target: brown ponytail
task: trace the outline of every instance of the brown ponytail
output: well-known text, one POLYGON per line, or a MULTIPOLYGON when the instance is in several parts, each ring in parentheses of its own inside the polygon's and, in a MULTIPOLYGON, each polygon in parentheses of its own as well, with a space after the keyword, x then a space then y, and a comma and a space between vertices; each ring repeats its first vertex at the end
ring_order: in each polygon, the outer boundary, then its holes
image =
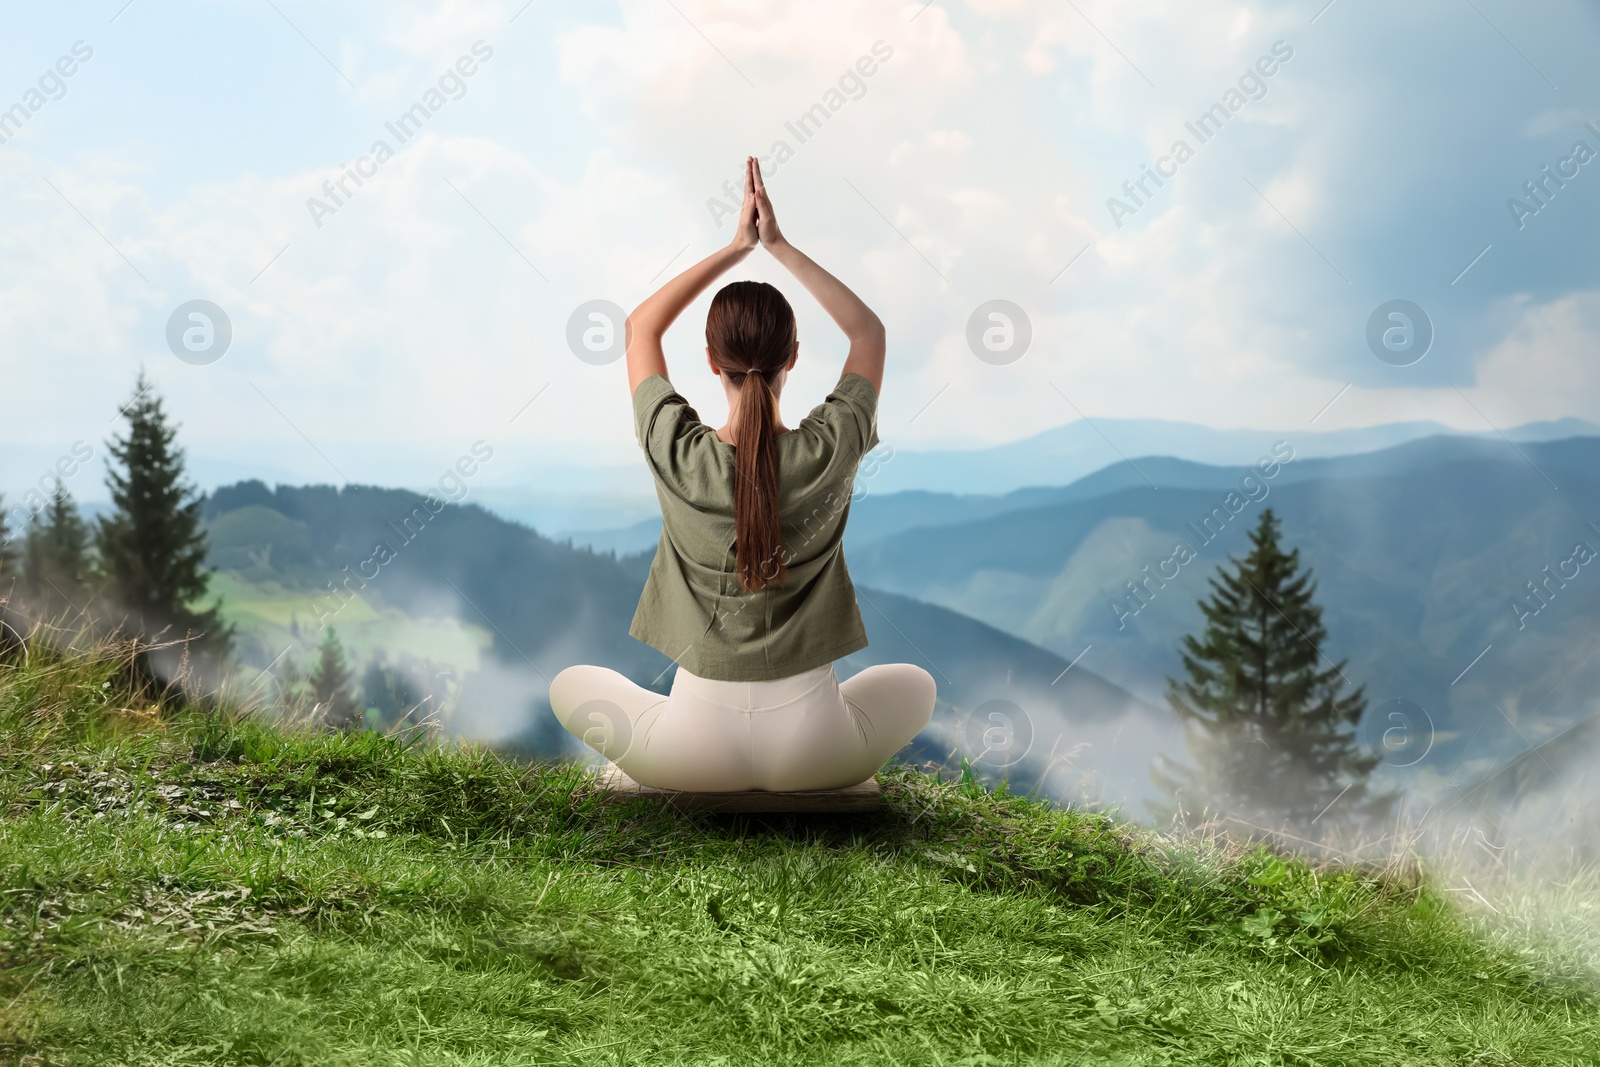
POLYGON ((736 446, 735 507, 736 562, 743 589, 756 592, 770 584, 784 584, 786 573, 779 512, 776 446, 777 397, 771 386, 794 352, 797 326, 793 311, 779 290, 766 283, 743 281, 727 285, 714 296, 707 320, 707 346, 720 371, 739 389, 739 399, 731 421, 736 446))

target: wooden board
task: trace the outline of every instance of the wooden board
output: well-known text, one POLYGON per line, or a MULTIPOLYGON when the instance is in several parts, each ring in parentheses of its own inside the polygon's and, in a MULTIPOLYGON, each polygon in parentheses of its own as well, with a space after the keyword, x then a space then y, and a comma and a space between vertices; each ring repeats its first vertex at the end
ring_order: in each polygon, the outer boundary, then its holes
POLYGON ((607 801, 621 801, 643 796, 665 799, 680 810, 698 810, 731 813, 843 813, 878 810, 881 799, 881 787, 874 776, 854 786, 835 789, 788 792, 754 791, 708 793, 679 791, 640 785, 609 762, 598 772, 597 781, 607 801))

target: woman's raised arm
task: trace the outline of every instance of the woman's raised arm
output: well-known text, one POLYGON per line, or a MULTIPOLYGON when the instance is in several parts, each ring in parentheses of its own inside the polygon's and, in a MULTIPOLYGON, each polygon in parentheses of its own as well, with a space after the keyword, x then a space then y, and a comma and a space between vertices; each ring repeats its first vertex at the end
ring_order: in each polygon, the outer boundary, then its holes
POLYGON ((687 306, 726 270, 746 257, 759 241, 756 219, 754 157, 747 157, 745 193, 735 234, 729 245, 713 253, 674 277, 635 309, 626 321, 625 342, 630 394, 645 379, 656 373, 668 375, 661 341, 665 332, 687 306))
POLYGON ((760 174, 759 161, 748 165, 754 181, 757 227, 760 243, 802 283, 845 334, 851 346, 841 374, 858 373, 868 379, 876 390, 881 390, 886 348, 885 328, 877 315, 844 284, 789 243, 779 231, 771 203, 760 174))

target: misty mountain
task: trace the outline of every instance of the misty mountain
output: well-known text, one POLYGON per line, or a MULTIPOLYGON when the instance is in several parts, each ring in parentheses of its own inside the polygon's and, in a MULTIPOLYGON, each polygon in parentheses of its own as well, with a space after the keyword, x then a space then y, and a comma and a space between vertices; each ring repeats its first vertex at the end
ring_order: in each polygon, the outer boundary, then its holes
MULTIPOLYGON (((1475 434, 1457 434, 1434 422, 1410 422, 1338 431, 1224 430, 1158 419, 1097 419, 1091 424, 1081 419, 999 446, 921 451, 898 446, 857 489, 870 497, 919 491, 935 496, 993 496, 1041 486, 1062 488, 1132 460, 1156 485, 1182 485, 1181 466, 1228 467, 1247 465, 1278 440, 1290 440, 1301 459, 1339 457, 1390 449, 1403 443, 1441 435, 1493 444, 1552 440, 1600 433, 1600 425, 1573 418, 1506 428, 1503 436, 1487 427, 1475 434), (1146 457, 1184 457, 1165 475, 1161 463, 1146 457)), ((500 467, 493 482, 478 488, 476 499, 494 512, 532 526, 558 539, 622 552, 647 548, 654 544, 655 497, 648 473, 642 463, 552 467, 548 464, 500 467)))
MULTIPOLYGON (((1016 702, 1044 724, 1040 736, 1091 741, 1095 748, 1079 765, 1092 778, 1111 757, 1106 736, 1088 737, 1087 722, 1120 721, 1119 742, 1142 758, 1177 744, 1163 698, 1166 677, 1178 674, 1177 642, 1202 624, 1197 605, 1216 566, 1244 550, 1245 532, 1267 502, 1283 517, 1285 538, 1315 571, 1330 636, 1324 651, 1373 702, 1368 742, 1386 727, 1391 701, 1410 701, 1425 719, 1406 725, 1431 744, 1426 760, 1389 772, 1413 780, 1479 776, 1600 709, 1593 697, 1600 674, 1587 646, 1600 591, 1592 566, 1573 557, 1579 541, 1600 550, 1600 439, 1521 443, 1456 435, 1422 438, 1377 451, 1338 457, 1305 456, 1298 441, 1277 446, 1294 454, 1267 478, 1252 466, 1274 448, 1227 467, 1162 456, 1120 460, 1068 485, 1028 487, 1001 494, 885 493, 873 481, 853 505, 846 544, 873 647, 839 666, 843 676, 886 654, 933 670, 945 699, 938 722, 920 741, 922 755, 964 745, 957 708, 975 709, 1008 688, 1041 691, 1016 702), (1194 560, 1178 565, 1172 551, 1179 540, 1193 548, 1194 560), (1042 684, 1077 660, 1059 685, 1042 684)), ((641 521, 607 553, 570 547, 471 505, 454 505, 381 571, 366 592, 415 616, 445 612, 484 629, 513 691, 495 698, 529 717, 544 702, 540 681, 571 662, 602 662, 661 690, 671 681, 668 660, 625 635, 659 532, 659 519, 641 521)), ((249 580, 281 582, 312 592, 371 554, 369 540, 417 505, 417 496, 399 490, 278 489, 243 482, 208 499, 215 564, 249 580)), ((1144 776, 1130 758, 1119 797, 1141 792, 1144 776)))
MULTIPOLYGON (((1244 491, 1241 468, 1210 468, 1176 462, 1137 464, 1161 486, 1154 489, 1126 462, 1060 492, 1038 491, 1030 505, 968 519, 969 501, 945 501, 942 520, 850 547, 852 571, 865 583, 954 609, 1068 657, 1090 648, 1082 663, 1151 703, 1159 702, 1165 676, 1178 674, 1177 641, 1203 624, 1197 605, 1215 568, 1246 549, 1246 532, 1268 503, 1284 519, 1284 538, 1314 571, 1329 633, 1326 662, 1349 658, 1345 674, 1375 702, 1411 700, 1433 724, 1433 751, 1413 774, 1476 773, 1562 731, 1596 710, 1600 663, 1592 648, 1599 597, 1600 439, 1589 437, 1520 445, 1448 436, 1417 441, 1375 453, 1330 459, 1295 458, 1244 491), (1180 540, 1195 553, 1187 564, 1173 558, 1180 540)), ((924 521, 941 512, 917 502, 924 521)))
MULTIPOLYGON (((976 521, 1005 513, 1089 499, 1121 490, 1144 488, 1225 490, 1235 485, 1248 468, 1280 442, 1292 449, 1296 459, 1275 476, 1276 485, 1312 480, 1400 474, 1433 466, 1445 458, 1503 458, 1509 446, 1499 437, 1435 435, 1377 451, 1332 457, 1307 455, 1302 437, 1278 436, 1264 442, 1261 451, 1227 467, 1168 456, 1143 455, 1116 461, 1068 484, 1035 485, 1000 493, 961 493, 920 490, 886 492, 877 480, 858 482, 846 534, 846 548, 858 548, 912 528, 976 521)), ((601 551, 635 552, 651 548, 660 534, 659 515, 617 528, 565 531, 559 537, 601 551)), ((1536 433, 1536 427, 1523 427, 1524 435, 1536 433)))
MULTIPOLYGON (((1387 449, 1409 441, 1452 433, 1448 428, 1432 422, 1411 422, 1315 433, 1271 430, 1219 430, 1195 424, 1143 419, 1080 419, 1004 445, 968 450, 896 451, 873 478, 871 488, 876 492, 929 489, 960 494, 994 494, 1031 486, 1067 485, 1128 457, 1163 456, 1178 456, 1195 463, 1219 466, 1247 465, 1279 440, 1291 440, 1301 458, 1342 456, 1387 449)), ((1543 441, 1600 433, 1600 426, 1574 418, 1533 424, 1505 430, 1506 437, 1519 442, 1543 441)), ((1481 433, 1455 436, 1502 442, 1500 434, 1486 427, 1481 433)))
MULTIPOLYGON (((340 628, 374 604, 396 608, 419 622, 446 614, 488 632, 488 652, 462 683, 463 722, 529 751, 552 754, 567 741, 548 715, 548 679, 572 663, 607 665, 650 688, 666 692, 674 669, 668 658, 626 635, 652 554, 620 556, 569 547, 470 504, 451 504, 434 513, 423 497, 409 491, 357 486, 276 487, 254 481, 221 488, 204 501, 212 566, 233 580, 268 591, 304 630, 302 641, 313 644, 321 620, 340 628)), ((912 662, 928 668, 939 684, 940 702, 934 725, 906 754, 908 758, 946 758, 952 749, 983 752, 990 717, 964 735, 973 708, 1004 708, 1023 741, 1007 751, 1004 765, 978 769, 1026 771, 1038 782, 1054 753, 1053 788, 1099 797, 1108 778, 1131 781, 1140 794, 1148 783, 1145 771, 1169 717, 1078 664, 955 611, 858 584, 858 597, 871 645, 837 664, 841 679, 877 662, 912 662), (1059 757, 1085 742, 1097 747, 1068 767, 1059 757)), ((276 650, 245 635, 244 647, 257 666, 267 667, 276 650)))

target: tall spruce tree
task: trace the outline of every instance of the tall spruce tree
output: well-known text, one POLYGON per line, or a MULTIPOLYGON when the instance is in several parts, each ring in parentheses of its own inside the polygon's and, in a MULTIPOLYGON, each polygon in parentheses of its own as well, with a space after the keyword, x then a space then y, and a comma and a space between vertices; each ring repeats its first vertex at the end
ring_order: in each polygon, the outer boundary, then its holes
POLYGON ((128 423, 127 436, 106 443, 113 461, 107 465, 107 482, 113 506, 112 514, 101 518, 95 536, 107 592, 117 611, 127 611, 129 623, 145 638, 189 639, 192 653, 219 664, 231 648, 233 631, 222 622, 218 604, 201 610, 193 605, 207 594, 206 539, 201 523, 200 493, 184 479, 184 453, 176 445, 176 429, 142 370, 132 400, 122 409, 128 423))
POLYGON ((49 619, 69 611, 75 614, 86 611, 90 584, 90 535, 69 492, 62 485, 51 501, 41 522, 36 516, 28 531, 25 543, 22 584, 32 608, 49 619))
POLYGON ((1168 680, 1168 701, 1185 727, 1185 739, 1194 767, 1158 757, 1151 777, 1192 820, 1206 806, 1256 827, 1316 838, 1337 827, 1349 828, 1386 815, 1395 795, 1370 793, 1367 781, 1380 756, 1363 753, 1354 733, 1367 705, 1363 687, 1349 682, 1343 673, 1346 662, 1331 663, 1319 651, 1327 636, 1310 571, 1301 572, 1298 548, 1285 553, 1279 544, 1280 522, 1269 507, 1251 533, 1251 550, 1209 579, 1213 594, 1199 604, 1207 622, 1201 637, 1184 636, 1180 656, 1188 678, 1168 680))
POLYGON ((364 724, 363 710, 351 692, 353 676, 333 627, 328 627, 319 649, 318 659, 309 681, 313 697, 320 709, 321 720, 328 725, 341 729, 354 729, 364 724))

